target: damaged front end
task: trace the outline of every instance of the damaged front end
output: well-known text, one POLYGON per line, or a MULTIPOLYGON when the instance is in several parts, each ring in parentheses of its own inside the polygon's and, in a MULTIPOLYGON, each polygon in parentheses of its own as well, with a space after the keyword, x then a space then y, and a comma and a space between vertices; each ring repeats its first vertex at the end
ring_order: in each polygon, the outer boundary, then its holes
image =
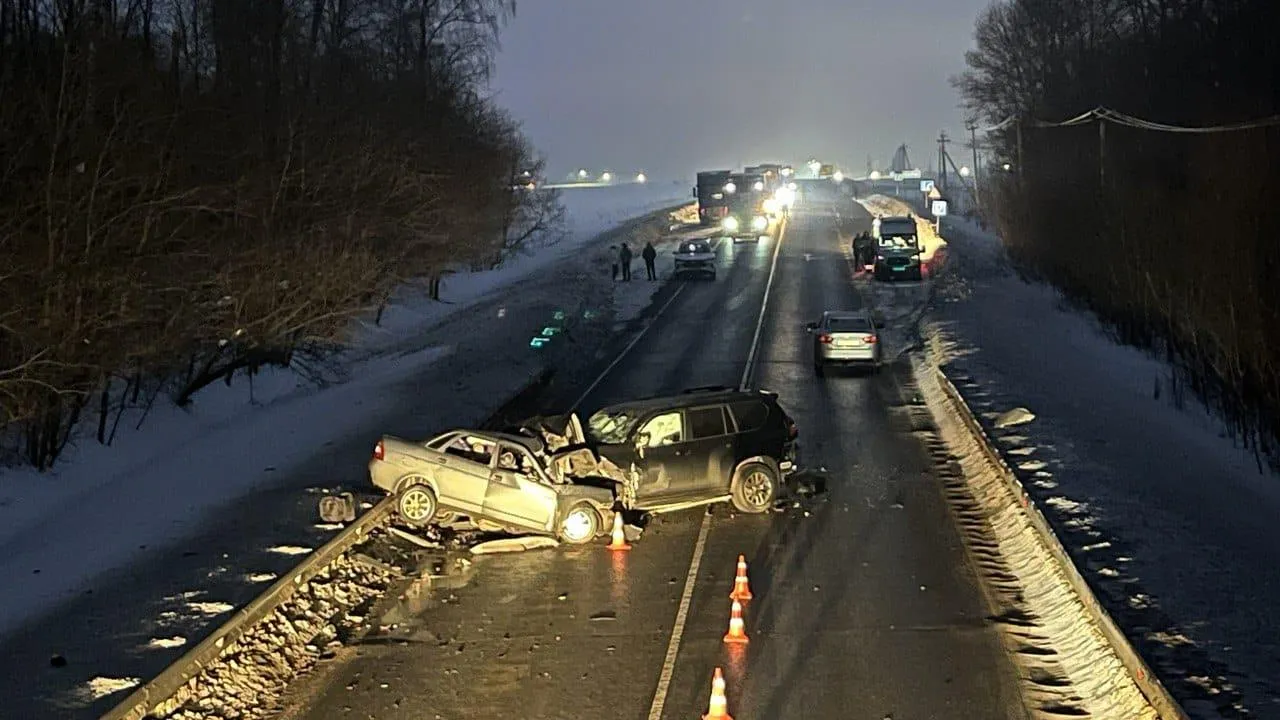
POLYGON ((553 479, 558 482, 600 487, 612 490, 623 506, 628 508, 634 505, 640 477, 639 469, 634 466, 624 469, 599 453, 587 440, 578 416, 572 412, 564 415, 537 416, 522 422, 516 432, 540 439, 545 447, 542 459, 553 479))

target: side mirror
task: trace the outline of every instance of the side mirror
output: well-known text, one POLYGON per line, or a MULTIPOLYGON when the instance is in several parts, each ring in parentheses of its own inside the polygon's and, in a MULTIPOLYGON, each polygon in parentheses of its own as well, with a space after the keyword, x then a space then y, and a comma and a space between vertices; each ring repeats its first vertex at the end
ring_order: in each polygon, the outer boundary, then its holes
POLYGON ((818 322, 806 322, 806 331, 811 332, 817 330, 818 326, 818 322))

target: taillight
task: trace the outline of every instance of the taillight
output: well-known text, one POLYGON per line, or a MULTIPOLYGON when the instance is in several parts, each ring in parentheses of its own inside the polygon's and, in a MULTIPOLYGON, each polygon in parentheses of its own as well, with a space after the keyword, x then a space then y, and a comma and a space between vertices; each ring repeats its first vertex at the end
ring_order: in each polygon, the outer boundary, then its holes
POLYGON ((375 446, 373 453, 373 460, 382 461, 385 459, 385 447, 383 441, 379 440, 375 446))
POLYGON ((824 333, 818 337, 819 342, 824 344, 828 344, 832 342, 832 335, 824 333))
POLYGON ((872 344, 877 343, 878 339, 876 335, 872 334, 873 335, 866 335, 864 338, 865 343, 872 344))

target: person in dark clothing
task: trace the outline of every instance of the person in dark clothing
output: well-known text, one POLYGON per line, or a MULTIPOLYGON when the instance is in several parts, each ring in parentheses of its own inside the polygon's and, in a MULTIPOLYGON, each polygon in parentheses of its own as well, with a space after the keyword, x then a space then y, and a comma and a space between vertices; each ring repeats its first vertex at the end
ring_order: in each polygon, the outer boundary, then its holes
POLYGON ((631 281, 631 263, 633 255, 631 250, 626 243, 622 243, 619 252, 618 258, 622 273, 622 280, 627 281, 631 281))
POLYGON ((642 252, 642 257, 644 261, 646 269, 647 279, 652 281, 657 279, 655 266, 656 256, 656 251, 651 242, 647 242, 642 252))
POLYGON ((860 269, 866 265, 871 263, 873 256, 873 243, 871 235, 864 231, 855 238, 853 243, 855 264, 860 269))
POLYGON ((612 265, 612 280, 617 281, 618 279, 620 266, 617 251, 618 253, 618 246, 612 244, 609 249, 614 253, 614 257, 612 265))

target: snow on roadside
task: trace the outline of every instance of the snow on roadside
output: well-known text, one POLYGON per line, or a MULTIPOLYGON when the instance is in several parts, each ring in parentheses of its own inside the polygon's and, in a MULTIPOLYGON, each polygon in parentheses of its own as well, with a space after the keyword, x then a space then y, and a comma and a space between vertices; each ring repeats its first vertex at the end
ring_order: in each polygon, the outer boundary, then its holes
MULTIPOLYGON (((413 353, 367 359, 346 369, 352 380, 322 389, 301 383, 291 372, 267 369, 255 376, 252 386, 239 377, 229 388, 217 383, 197 394, 191 411, 157 403, 139 430, 133 428, 139 417, 126 417, 113 445, 105 448, 89 440, 69 450, 62 463, 46 476, 24 468, 0 470, 0 574, 24 578, 20 590, 0 595, 0 636, 33 614, 47 610, 93 576, 131 562, 140 553, 180 538, 202 525, 210 508, 221 506, 246 493, 267 486, 307 460, 320 448, 342 439, 399 400, 393 390, 450 355, 452 347, 428 347, 413 353), (75 527, 75 533, 59 535, 51 542, 49 527, 75 527)), ((603 227, 683 200, 684 189, 636 186, 596 190, 590 195, 564 194, 576 235, 546 251, 560 253, 540 262, 534 255, 486 280, 481 272, 474 275, 475 299, 558 261, 591 251, 586 244, 603 227)), ((439 312, 428 320, 438 323, 448 312, 439 312)), ((451 313, 466 307, 461 303, 446 307, 451 313)))
POLYGON ((630 219, 689 200, 685 185, 659 184, 631 184, 626 185, 561 189, 561 198, 567 214, 565 236, 550 246, 536 246, 506 259, 501 266, 493 270, 478 272, 460 272, 446 275, 441 284, 441 302, 430 300, 423 286, 410 284, 397 294, 392 305, 384 312, 380 325, 374 325, 369 317, 360 321, 356 338, 362 347, 371 350, 393 344, 406 335, 415 333, 446 316, 471 306, 495 291, 590 251, 589 244, 601 234, 630 219))
POLYGON ((1169 367, 1137 349, 1115 345, 1094 318, 1070 308, 1053 288, 1022 282, 1007 267, 998 240, 959 218, 946 218, 943 228, 950 244, 949 267, 938 280, 939 297, 929 333, 937 354, 949 360, 948 373, 1004 451, 1031 448, 1036 459, 1009 457, 1107 609, 1193 717, 1246 717, 1242 707, 1260 715, 1280 713, 1280 621, 1272 610, 1280 601, 1280 535, 1274 524, 1280 513, 1280 481, 1269 473, 1261 474, 1252 455, 1234 444, 1204 407, 1188 398, 1183 410, 1170 405, 1169 367), (1025 408, 1028 421, 1014 427, 996 429, 994 420, 1016 408, 1025 408))

